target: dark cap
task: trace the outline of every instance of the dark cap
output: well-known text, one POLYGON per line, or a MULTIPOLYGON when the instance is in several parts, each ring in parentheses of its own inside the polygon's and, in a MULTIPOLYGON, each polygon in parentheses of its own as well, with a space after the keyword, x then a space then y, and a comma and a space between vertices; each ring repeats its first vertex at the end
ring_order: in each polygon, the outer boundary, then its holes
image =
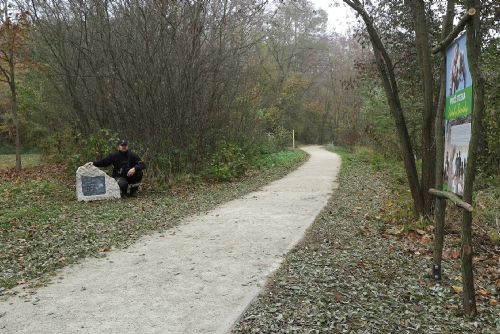
POLYGON ((128 146, 128 140, 124 139, 123 139, 119 141, 119 145, 122 146, 128 146))

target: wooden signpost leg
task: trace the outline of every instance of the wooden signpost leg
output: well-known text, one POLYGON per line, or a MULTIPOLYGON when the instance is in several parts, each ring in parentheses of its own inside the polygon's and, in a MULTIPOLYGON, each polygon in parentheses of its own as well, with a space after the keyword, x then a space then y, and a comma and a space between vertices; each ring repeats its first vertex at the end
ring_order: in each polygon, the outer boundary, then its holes
MULTIPOLYGON (((479 0, 470 0, 469 5, 476 8, 478 12, 467 23, 467 50, 472 81, 474 89, 473 92, 473 107, 471 137, 469 148, 469 157, 465 175, 463 200, 472 204, 473 188, 476 170, 476 163, 478 156, 479 141, 481 136, 482 126, 482 121, 484 117, 484 82, 481 76, 479 65, 479 56, 481 48, 480 25, 481 27, 480 12, 481 5, 479 0)), ((473 257, 472 238, 472 212, 464 212, 462 223, 462 261, 463 293, 463 301, 465 316, 474 317, 477 313, 474 286, 472 261, 473 257)))

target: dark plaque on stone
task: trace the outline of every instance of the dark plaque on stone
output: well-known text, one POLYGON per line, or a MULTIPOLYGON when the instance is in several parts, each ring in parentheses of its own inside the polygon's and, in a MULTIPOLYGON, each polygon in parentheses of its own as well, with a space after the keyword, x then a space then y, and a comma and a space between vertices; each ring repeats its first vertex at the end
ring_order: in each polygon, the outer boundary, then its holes
POLYGON ((103 176, 82 176, 81 182, 82 186, 82 192, 84 196, 90 196, 101 195, 106 193, 106 186, 105 177, 103 176))

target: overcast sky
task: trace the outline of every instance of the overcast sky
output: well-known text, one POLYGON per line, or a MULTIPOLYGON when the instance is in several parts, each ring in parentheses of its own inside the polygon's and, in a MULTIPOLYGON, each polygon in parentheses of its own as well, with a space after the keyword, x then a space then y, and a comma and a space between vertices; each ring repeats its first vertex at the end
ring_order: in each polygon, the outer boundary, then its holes
POLYGON ((331 4, 335 1, 331 0, 310 0, 315 6, 324 10, 328 13, 328 26, 329 30, 334 30, 339 33, 345 34, 349 27, 349 23, 355 21, 355 18, 352 10, 342 3, 340 6, 335 7, 331 4))

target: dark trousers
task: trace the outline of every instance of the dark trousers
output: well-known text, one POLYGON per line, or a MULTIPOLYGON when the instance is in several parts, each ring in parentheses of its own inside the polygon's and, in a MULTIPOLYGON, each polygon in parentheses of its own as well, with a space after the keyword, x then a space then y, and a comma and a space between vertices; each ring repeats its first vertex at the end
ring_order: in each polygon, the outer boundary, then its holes
POLYGON ((122 194, 126 194, 127 192, 128 187, 130 184, 130 190, 131 192, 135 192, 138 190, 140 182, 141 182, 143 175, 142 171, 137 171, 130 177, 125 177, 119 176, 115 177, 116 180, 120 188, 122 194))

